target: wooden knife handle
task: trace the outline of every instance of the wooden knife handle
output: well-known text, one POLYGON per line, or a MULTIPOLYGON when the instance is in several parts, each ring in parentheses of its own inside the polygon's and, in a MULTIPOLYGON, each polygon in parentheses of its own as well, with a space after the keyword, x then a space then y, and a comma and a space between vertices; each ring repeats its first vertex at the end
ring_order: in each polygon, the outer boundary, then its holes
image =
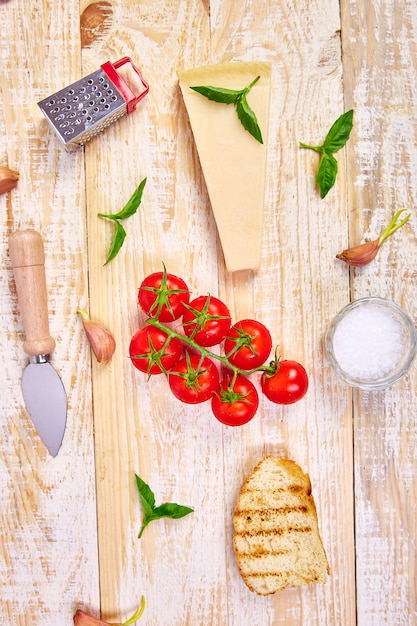
POLYGON ((45 258, 43 241, 41 235, 33 229, 12 232, 9 238, 9 254, 13 269, 19 307, 22 317, 26 340, 23 347, 26 354, 33 356, 46 355, 51 353, 55 346, 55 340, 50 336, 47 301, 47 292, 44 262, 45 258))

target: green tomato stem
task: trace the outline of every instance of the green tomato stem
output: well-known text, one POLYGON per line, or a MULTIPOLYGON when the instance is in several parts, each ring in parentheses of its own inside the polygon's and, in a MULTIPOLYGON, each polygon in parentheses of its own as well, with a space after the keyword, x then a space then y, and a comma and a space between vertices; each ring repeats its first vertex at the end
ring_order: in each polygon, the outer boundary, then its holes
POLYGON ((192 338, 179 333, 162 323, 158 319, 152 318, 147 319, 147 323, 161 330, 167 334, 169 338, 177 338, 182 342, 196 350, 204 357, 208 357, 219 361, 233 372, 233 384, 238 375, 248 376, 257 372, 264 372, 273 373, 275 369, 272 365, 266 365, 260 366, 251 370, 242 370, 231 363, 226 356, 219 355, 197 344, 192 338))

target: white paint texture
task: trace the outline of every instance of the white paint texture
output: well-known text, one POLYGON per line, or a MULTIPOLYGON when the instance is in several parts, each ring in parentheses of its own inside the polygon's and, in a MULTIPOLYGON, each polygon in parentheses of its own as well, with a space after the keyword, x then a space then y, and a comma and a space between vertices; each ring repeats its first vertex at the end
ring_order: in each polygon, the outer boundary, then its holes
POLYGON ((415 206, 417 185, 416 86, 417 6, 413 0, 297 0, 225 2, 111 0, 112 15, 104 33, 82 50, 78 18, 89 2, 8 0, 1 5, 4 40, 1 47, 0 160, 22 173, 16 190, 0 197, 0 325, 4 373, 0 380, 0 521, 2 534, 0 616, 6 626, 69 626, 77 606, 115 622, 128 618, 145 595, 147 606, 140 626, 311 626, 407 624, 417 623, 416 556, 416 368, 391 390, 375 394, 353 393, 337 379, 323 355, 323 337, 331 318, 352 298, 378 294, 396 300, 417 321, 415 290, 417 271, 415 206), (282 356, 303 361, 310 375, 307 398, 292 406, 273 405, 262 397, 259 415, 244 428, 224 428, 212 418, 209 405, 186 407, 170 396, 163 376, 147 381, 128 361, 129 337, 146 320, 136 305, 137 289, 144 276, 163 267, 188 281, 194 295, 210 292, 225 299, 235 320, 255 316, 269 327, 282 356), (262 265, 261 271, 227 274, 193 138, 177 84, 177 69, 241 59, 270 61, 273 69, 262 265), (332 570, 327 585, 287 590, 273 597, 259 598, 247 590, 238 573, 232 550, 232 514, 239 486, 265 454, 291 457, 310 474, 323 540, 332 570), (68 424, 62 448, 55 460, 47 456, 24 409, 19 380, 25 363, 23 334, 6 247, 11 229, 29 226, 39 229, 45 238, 51 331, 58 343, 53 359, 68 393, 68 424), (39 115, 35 102, 96 69, 129 54, 142 70, 152 89, 135 113, 118 121, 76 154, 66 154, 39 115), (354 128, 346 149, 337 153, 339 172, 335 188, 321 201, 315 183, 319 155, 299 148, 299 142, 321 142, 333 120, 350 107, 355 109, 354 128), (413 213, 409 224, 385 243, 372 265, 351 271, 334 257, 341 250, 377 233, 403 205, 413 213), (152 522, 138 541, 142 513, 133 474, 137 473, 152 486, 158 502, 171 500, 194 507, 195 513, 180 520, 152 522), (118 345, 111 366, 104 368, 89 360, 89 349, 75 309, 81 305, 113 331, 118 345), (103 268, 113 228, 96 213, 118 211, 145 175, 148 179, 141 208, 126 224, 127 236, 119 256, 103 268))

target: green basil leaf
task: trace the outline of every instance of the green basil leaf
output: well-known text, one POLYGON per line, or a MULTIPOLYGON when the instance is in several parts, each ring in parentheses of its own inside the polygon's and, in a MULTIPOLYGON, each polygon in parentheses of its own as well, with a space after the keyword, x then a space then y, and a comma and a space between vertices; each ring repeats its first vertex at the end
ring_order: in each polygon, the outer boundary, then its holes
POLYGON ((333 155, 329 152, 323 152, 321 157, 320 164, 316 180, 318 186, 319 186, 321 194, 321 198, 324 198, 335 183, 336 178, 338 170, 338 165, 337 161, 333 155))
POLYGON ((142 505, 144 509, 146 515, 151 514, 155 506, 155 499, 154 494, 149 485, 144 482, 139 476, 135 474, 137 487, 138 489, 142 505))
POLYGON ((138 536, 139 539, 142 535, 144 530, 151 521, 162 518, 179 519, 194 511, 193 509, 174 503, 165 503, 155 508, 155 499, 154 494, 149 485, 144 482, 139 476, 135 474, 137 487, 139 492, 140 498, 144 512, 144 516, 138 536))
POLYGON ((216 102, 228 104, 232 104, 236 102, 237 98, 241 95, 241 91, 227 89, 223 88, 219 88, 210 86, 193 86, 189 88, 199 93, 204 96, 208 99, 216 102))
POLYGON ((261 131, 258 124, 257 119, 255 114, 251 108, 248 103, 245 95, 242 95, 239 99, 236 105, 236 109, 238 117, 242 124, 245 129, 258 141, 262 144, 263 142, 261 131))
POLYGON ((191 508, 173 503, 164 503, 154 509, 154 515, 156 515, 160 518, 164 517, 174 519, 179 519, 194 511, 191 508))
POLYGON ((353 126, 353 110, 349 110, 338 118, 331 127, 326 137, 322 147, 325 150, 332 153, 336 152, 344 146, 348 140, 353 126))
POLYGON ((104 265, 106 265, 117 255, 120 250, 122 246, 126 236, 126 232, 122 225, 115 219, 115 226, 116 226, 112 241, 110 247, 107 259, 104 265))
POLYGON ((98 216, 101 217, 115 220, 126 219, 130 217, 135 214, 141 202, 144 188, 147 180, 147 178, 144 178, 139 185, 127 203, 121 211, 117 213, 113 214, 105 214, 99 213, 98 216))

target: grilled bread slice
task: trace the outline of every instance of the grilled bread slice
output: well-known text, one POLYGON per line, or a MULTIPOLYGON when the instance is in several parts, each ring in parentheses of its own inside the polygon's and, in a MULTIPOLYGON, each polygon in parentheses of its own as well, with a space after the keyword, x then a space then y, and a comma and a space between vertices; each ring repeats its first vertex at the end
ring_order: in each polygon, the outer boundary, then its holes
POLYGON ((260 595, 269 595, 285 588, 317 582, 325 583, 330 570, 326 555, 319 532, 316 509, 311 490, 310 479, 294 461, 268 456, 256 466, 252 473, 243 484, 239 493, 233 519, 234 531, 234 549, 236 561, 242 578, 250 590, 260 595))

